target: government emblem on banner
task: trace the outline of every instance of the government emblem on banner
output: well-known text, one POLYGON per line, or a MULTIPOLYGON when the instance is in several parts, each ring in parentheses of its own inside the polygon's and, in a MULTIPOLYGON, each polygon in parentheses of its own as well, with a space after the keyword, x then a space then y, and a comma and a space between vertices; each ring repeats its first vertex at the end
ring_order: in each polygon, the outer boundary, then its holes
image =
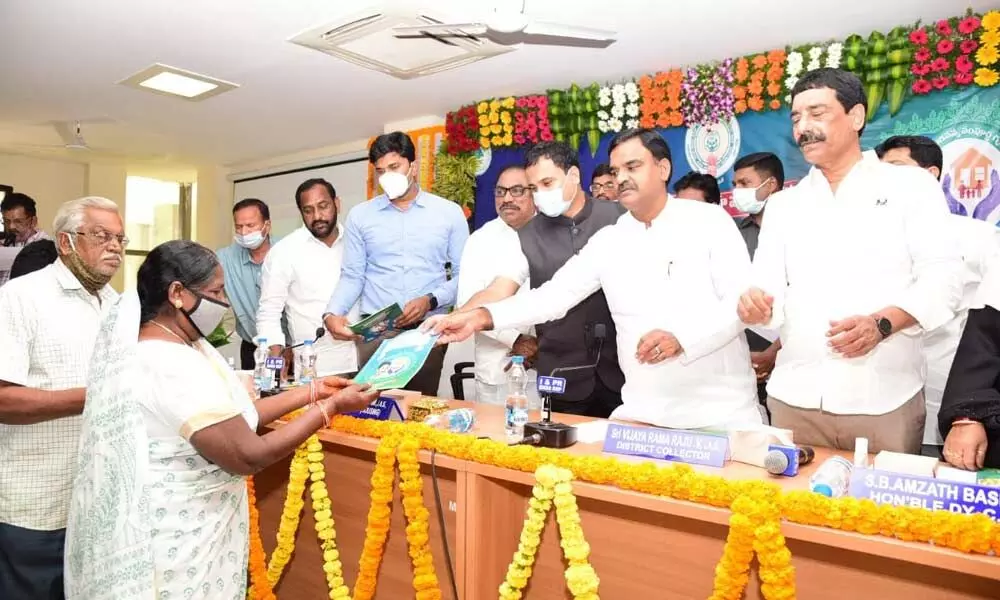
POLYGON ((696 124, 688 128, 685 137, 685 152, 687 160, 693 171, 718 177, 730 170, 736 162, 739 153, 741 142, 741 136, 740 127, 737 120, 733 117, 724 122, 720 122, 709 125, 696 124))

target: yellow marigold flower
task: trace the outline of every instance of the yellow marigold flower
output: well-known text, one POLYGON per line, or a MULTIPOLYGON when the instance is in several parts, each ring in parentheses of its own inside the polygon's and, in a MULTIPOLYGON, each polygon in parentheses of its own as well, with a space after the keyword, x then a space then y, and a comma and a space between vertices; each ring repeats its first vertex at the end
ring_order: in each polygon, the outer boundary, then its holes
POLYGON ((987 45, 983 44, 976 52, 976 60, 979 65, 988 66, 995 64, 1000 58, 1000 53, 995 45, 987 45))
POLYGON ((990 87, 996 84, 1000 78, 997 72, 991 69, 985 68, 977 68, 974 80, 976 84, 982 87, 990 87))
POLYGON ((993 31, 1000 29, 1000 11, 996 10, 993 10, 986 13, 981 20, 981 25, 984 30, 993 31))
POLYGON ((477 112, 480 113, 486 113, 489 108, 489 104, 485 101, 483 101, 477 104, 477 112))

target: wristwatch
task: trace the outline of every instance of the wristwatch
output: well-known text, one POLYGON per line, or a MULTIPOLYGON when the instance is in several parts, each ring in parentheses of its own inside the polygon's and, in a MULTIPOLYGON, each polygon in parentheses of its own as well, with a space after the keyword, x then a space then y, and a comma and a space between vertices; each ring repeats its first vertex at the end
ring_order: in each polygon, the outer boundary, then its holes
POLYGON ((877 315, 873 317, 876 323, 878 330, 882 337, 882 339, 886 339, 892 333, 893 327, 892 323, 889 319, 882 316, 877 315))
POLYGON ((433 293, 430 293, 426 295, 428 297, 430 305, 430 310, 435 310, 438 306, 438 301, 436 297, 433 293))

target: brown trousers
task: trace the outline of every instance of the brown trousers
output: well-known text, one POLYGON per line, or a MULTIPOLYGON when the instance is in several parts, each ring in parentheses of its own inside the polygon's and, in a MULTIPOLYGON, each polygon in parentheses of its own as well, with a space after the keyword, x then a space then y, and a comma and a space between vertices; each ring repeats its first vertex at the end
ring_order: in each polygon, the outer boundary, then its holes
POLYGON ((855 439, 861 437, 868 439, 869 453, 876 453, 882 450, 920 455, 921 451, 926 411, 924 395, 921 391, 897 409, 882 415, 843 415, 830 413, 819 409, 804 409, 791 406, 771 396, 767 400, 767 407, 771 411, 771 426, 793 430, 795 444, 818 446, 850 451, 854 449, 855 439))
MULTIPOLYGON (((447 344, 433 347, 426 361, 422 367, 404 389, 418 391, 423 395, 437 397, 447 344)), ((393 331, 371 342, 357 342, 359 370, 369 361, 383 341, 397 336, 401 332, 393 331)))

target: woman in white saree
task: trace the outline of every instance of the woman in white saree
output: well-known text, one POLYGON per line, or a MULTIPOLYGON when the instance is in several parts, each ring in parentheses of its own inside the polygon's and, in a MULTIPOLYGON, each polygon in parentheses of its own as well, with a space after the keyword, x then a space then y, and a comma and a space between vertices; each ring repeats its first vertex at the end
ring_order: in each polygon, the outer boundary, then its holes
POLYGON ((222 271, 213 251, 192 242, 175 240, 154 248, 138 271, 137 294, 125 295, 109 312, 98 338, 89 380, 80 447, 79 472, 75 481, 66 538, 65 589, 68 600, 185 599, 245 599, 248 552, 248 509, 244 477, 282 459, 337 413, 364 409, 378 393, 335 376, 253 403, 247 390, 218 353, 203 339, 221 320, 226 310, 222 271), (257 426, 312 403, 306 414, 287 425, 259 436, 257 426))

